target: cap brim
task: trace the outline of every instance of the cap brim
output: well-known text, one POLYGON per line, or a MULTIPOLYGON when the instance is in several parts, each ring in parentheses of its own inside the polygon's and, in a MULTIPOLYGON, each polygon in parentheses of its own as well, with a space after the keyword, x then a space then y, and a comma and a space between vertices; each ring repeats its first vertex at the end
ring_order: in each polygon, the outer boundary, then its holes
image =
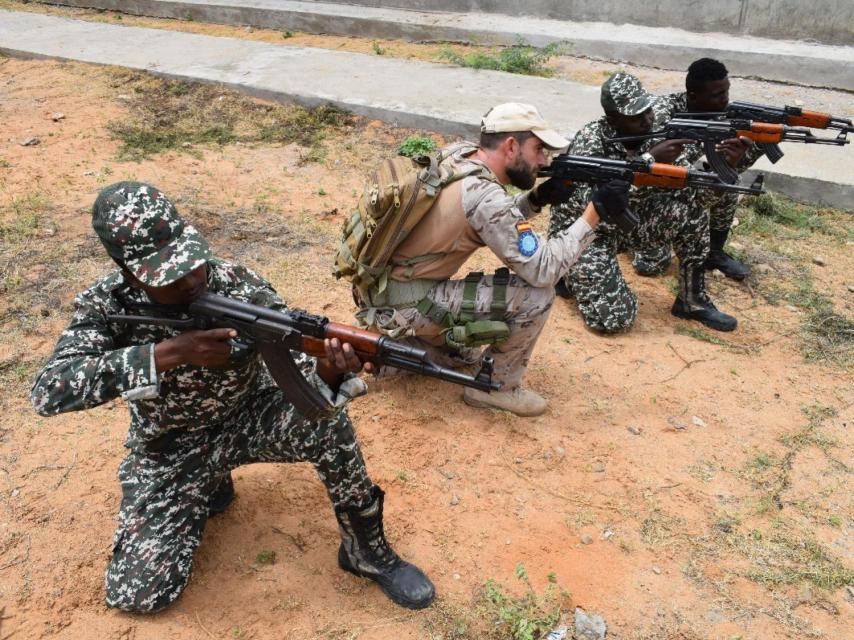
POLYGON ((556 131, 549 129, 541 129, 530 131, 548 147, 555 150, 567 147, 570 143, 568 140, 559 135, 556 131))
POLYGON ((654 101, 653 97, 647 94, 647 95, 636 98, 625 107, 621 112, 624 116, 634 116, 639 115, 644 112, 652 106, 654 101))
POLYGON ((126 266, 144 285, 155 287, 162 287, 173 283, 211 259, 212 255, 210 247, 198 231, 192 225, 185 225, 182 234, 177 238, 156 252, 138 260, 127 261, 126 266))

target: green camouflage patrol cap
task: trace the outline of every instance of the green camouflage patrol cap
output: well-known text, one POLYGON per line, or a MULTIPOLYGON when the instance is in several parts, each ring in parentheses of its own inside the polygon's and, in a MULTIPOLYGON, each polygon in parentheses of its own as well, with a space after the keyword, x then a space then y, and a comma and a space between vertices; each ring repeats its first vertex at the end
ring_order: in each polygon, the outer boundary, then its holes
POLYGON ((98 196, 92 208, 93 227, 111 257, 121 263, 145 285, 156 287, 166 286, 183 277, 213 257, 210 248, 199 232, 181 217, 172 203, 154 186, 136 182, 119 182, 105 188, 98 196))
POLYGON ((627 116, 634 116, 642 113, 653 105, 653 96, 647 92, 637 78, 627 73, 618 72, 609 77, 601 87, 601 104, 606 113, 610 114, 615 113, 627 116))

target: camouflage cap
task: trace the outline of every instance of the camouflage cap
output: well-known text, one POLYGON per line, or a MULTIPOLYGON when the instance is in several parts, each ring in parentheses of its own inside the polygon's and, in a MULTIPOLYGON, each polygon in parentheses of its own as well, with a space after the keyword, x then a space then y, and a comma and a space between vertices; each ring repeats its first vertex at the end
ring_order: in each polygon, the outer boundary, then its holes
POLYGON ((627 116, 634 116, 642 113, 652 106, 654 100, 652 95, 647 92, 637 78, 627 73, 618 72, 609 77, 601 87, 601 104, 606 113, 616 113, 627 116))
POLYGON ((144 284, 155 287, 166 286, 183 277, 213 257, 210 247, 198 231, 181 217, 172 203, 154 186, 136 182, 119 182, 105 188, 98 196, 92 208, 93 227, 110 256, 121 263, 144 284))

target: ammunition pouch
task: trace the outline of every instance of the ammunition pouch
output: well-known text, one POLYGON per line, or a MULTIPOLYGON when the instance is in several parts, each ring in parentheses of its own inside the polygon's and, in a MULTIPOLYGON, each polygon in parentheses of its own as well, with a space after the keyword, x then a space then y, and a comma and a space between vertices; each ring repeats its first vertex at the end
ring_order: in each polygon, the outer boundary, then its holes
POLYGON ((445 333, 445 341, 447 345, 457 350, 467 347, 471 347, 494 344, 506 341, 511 333, 507 322, 491 320, 479 320, 460 325, 455 325, 447 329, 445 333))
POLYGON ((493 295, 488 319, 474 320, 477 286, 484 275, 483 272, 472 272, 467 275, 464 282, 463 299, 459 313, 455 315, 448 309, 425 297, 417 305, 417 310, 436 324, 446 327, 444 333, 446 344, 457 351, 463 348, 499 343, 508 340, 510 333, 509 326, 503 320, 506 310, 506 292, 510 274, 508 268, 497 269, 493 277, 493 295))

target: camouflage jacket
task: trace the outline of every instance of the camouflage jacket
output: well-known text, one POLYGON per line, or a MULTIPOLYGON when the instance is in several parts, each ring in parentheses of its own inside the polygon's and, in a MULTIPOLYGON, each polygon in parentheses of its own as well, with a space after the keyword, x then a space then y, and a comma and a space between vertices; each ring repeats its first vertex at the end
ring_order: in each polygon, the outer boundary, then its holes
MULTIPOLYGON (((490 248, 504 264, 531 286, 540 287, 550 287, 565 274, 595 237, 593 231, 586 221, 579 219, 574 225, 552 238, 541 238, 531 227, 527 220, 540 213, 540 209, 533 206, 528 199, 528 192, 511 196, 486 167, 481 165, 489 175, 479 174, 468 176, 462 180, 462 206, 467 221, 482 243, 490 248)), ((473 162, 480 163, 467 157, 461 156, 455 159, 461 165, 473 162)))
MULTIPOLYGON (((145 293, 129 286, 120 271, 116 270, 98 281, 76 297, 74 318, 62 334, 52 355, 37 376, 31 392, 32 405, 44 416, 94 407, 121 396, 128 401, 131 419, 127 446, 132 447, 150 441, 173 429, 199 430, 215 426, 239 411, 243 400, 260 391, 276 386, 256 351, 244 349, 235 353, 229 366, 215 369, 185 365, 157 374, 154 361, 154 344, 179 334, 177 329, 151 325, 132 326, 109 322, 106 315, 126 313, 125 304, 151 303, 145 293)), ((249 269, 215 259, 208 262, 208 291, 239 300, 276 309, 287 308, 270 284, 249 269)), ((336 393, 316 373, 316 360, 302 354, 292 353, 307 379, 333 406, 342 407, 348 399, 364 392, 364 382, 355 376, 347 378, 336 393)))
MULTIPOLYGON (((647 151, 659 141, 644 139, 637 148, 630 149, 620 142, 610 142, 609 139, 620 135, 614 127, 608 123, 606 117, 604 116, 587 124, 579 130, 573 138, 566 153, 576 155, 621 160, 637 158, 647 151)), ((568 201, 552 209, 552 219, 573 219, 581 215, 591 198, 592 185, 579 184, 568 201)), ((632 188, 631 193, 634 199, 648 192, 660 190, 650 187, 632 188)), ((551 223, 550 233, 555 233, 561 226, 551 223)), ((608 227, 607 222, 603 228, 608 227)))
MULTIPOLYGON (((673 118, 674 114, 688 112, 687 92, 679 92, 656 97, 653 109, 655 116, 654 128, 660 128, 673 118)), ((751 144, 736 169, 740 173, 753 165, 764 153, 760 147, 755 144, 751 144)), ((685 145, 682 157, 687 164, 694 165, 705 155, 701 144, 695 145, 685 145)))

